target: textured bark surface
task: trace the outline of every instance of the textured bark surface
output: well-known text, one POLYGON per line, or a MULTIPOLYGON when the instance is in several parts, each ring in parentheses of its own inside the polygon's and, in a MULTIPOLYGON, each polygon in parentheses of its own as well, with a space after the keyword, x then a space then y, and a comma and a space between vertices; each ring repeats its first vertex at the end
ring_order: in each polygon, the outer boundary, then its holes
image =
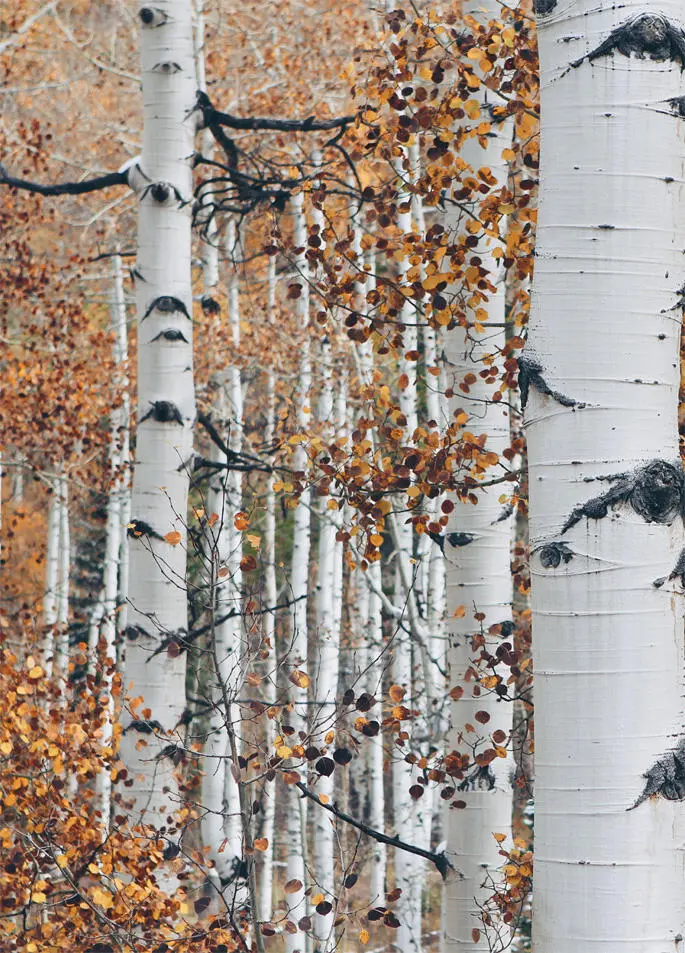
POLYGON ((192 177, 189 161, 193 151, 195 80, 190 0, 159 0, 150 20, 141 9, 141 48, 144 118, 143 150, 135 180, 139 202, 136 295, 138 319, 138 420, 131 510, 129 620, 124 682, 132 698, 142 698, 137 719, 125 717, 122 756, 134 782, 130 792, 134 805, 133 818, 164 826, 171 811, 179 805, 170 760, 160 754, 172 739, 184 707, 185 654, 174 657, 165 652, 149 657, 167 636, 187 629, 186 556, 186 517, 189 463, 195 414, 192 365, 191 220, 192 177), (161 420, 149 409, 161 400, 175 405, 182 419, 161 420), (180 534, 180 544, 170 545, 163 537, 174 531, 180 534), (143 733, 139 726, 158 723, 156 731, 143 733), (140 712, 150 708, 151 717, 141 719, 140 712))
POLYGON ((653 12, 636 3, 614 7, 564 2, 538 5, 542 100, 541 193, 529 343, 548 389, 531 387, 526 415, 530 467, 531 561, 536 710, 536 771, 534 937, 536 953, 631 950, 648 953, 677 949, 685 924, 682 841, 683 806, 659 790, 676 790, 680 767, 674 754, 683 725, 683 610, 679 584, 669 577, 683 546, 677 424, 684 218, 682 126, 678 113, 667 106, 683 94, 681 5, 670 1, 653 12), (557 393, 572 395, 576 406, 554 399, 557 393))

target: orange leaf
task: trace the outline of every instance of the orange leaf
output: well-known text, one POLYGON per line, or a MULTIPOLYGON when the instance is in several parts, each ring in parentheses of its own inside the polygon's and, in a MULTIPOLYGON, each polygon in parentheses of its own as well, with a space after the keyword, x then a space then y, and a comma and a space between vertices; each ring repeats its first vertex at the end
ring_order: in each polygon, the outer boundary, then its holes
POLYGON ((260 851, 266 851, 268 847, 269 843, 268 839, 264 838, 257 838, 254 842, 254 846, 255 850, 260 851))
POLYGON ((181 541, 182 537, 180 532, 176 531, 171 531, 166 534, 164 538, 166 542, 170 545, 174 546, 178 545, 181 541))

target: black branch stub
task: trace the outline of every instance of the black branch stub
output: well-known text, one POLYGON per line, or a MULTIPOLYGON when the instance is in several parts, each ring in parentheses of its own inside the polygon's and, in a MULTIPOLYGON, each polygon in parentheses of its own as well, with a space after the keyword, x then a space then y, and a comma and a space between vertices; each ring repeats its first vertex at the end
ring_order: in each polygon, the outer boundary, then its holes
POLYGON ((141 320, 145 320, 154 310, 164 314, 181 313, 189 320, 192 320, 186 306, 179 298, 172 296, 165 295, 155 298, 149 305, 141 320))
POLYGON ((170 328, 158 333, 152 340, 153 343, 159 340, 165 340, 169 342, 180 342, 189 343, 183 332, 178 329, 170 328))
POLYGON ((670 107, 674 114, 682 118, 685 118, 685 97, 676 97, 666 101, 670 107))
POLYGON ((183 71, 182 65, 174 61, 164 61, 153 65, 152 71, 165 74, 174 74, 183 71))
POLYGON ((183 418, 179 409, 174 402, 163 400, 151 402, 151 409, 140 419, 140 423, 150 419, 160 423, 177 423, 183 426, 183 418))
POLYGON ((614 485, 605 493, 575 507, 562 528, 562 535, 584 518, 601 519, 607 516, 609 509, 625 503, 629 504, 636 513, 646 521, 668 525, 685 513, 685 477, 681 463, 670 463, 657 459, 629 473, 606 478, 615 481, 614 485))
POLYGON ((552 542, 541 547, 539 551, 539 559, 541 564, 544 569, 557 569, 562 563, 567 564, 573 559, 574 553, 565 542, 552 542))
POLYGON ((685 801, 685 737, 678 742, 677 748, 667 752, 650 768, 642 776, 646 781, 644 790, 634 803, 626 810, 633 810, 649 798, 655 796, 660 796, 668 800, 677 801, 685 801))
POLYGON ((158 533, 146 522, 142 520, 134 519, 127 525, 127 534, 129 537, 138 539, 144 536, 150 538, 161 540, 165 538, 158 533))
POLYGON ((671 61, 680 65, 681 69, 685 68, 685 33, 680 26, 672 23, 664 15, 653 13, 645 13, 632 18, 611 32, 609 36, 590 53, 571 63, 574 68, 582 64, 586 59, 591 62, 603 56, 609 55, 616 51, 627 57, 633 54, 640 58, 648 58, 659 61, 671 61))
POLYGON ((155 182, 145 187, 141 196, 141 200, 150 195, 155 202, 160 205, 166 204, 171 201, 172 196, 181 208, 188 204, 178 189, 170 183, 162 182, 155 182))
POLYGON ((573 399, 550 387, 545 380, 542 374, 544 368, 536 356, 529 351, 525 351, 518 356, 519 374, 518 379, 522 410, 527 404, 531 386, 541 394, 550 397, 563 406, 569 407, 584 406, 573 399))
POLYGON ((656 588, 661 588, 665 583, 675 579, 679 579, 682 587, 685 588, 685 549, 682 549, 674 567, 668 576, 661 577, 653 581, 653 586, 656 588))
POLYGON ((557 7, 557 0, 534 0, 533 6, 536 17, 541 17, 548 16, 557 7))

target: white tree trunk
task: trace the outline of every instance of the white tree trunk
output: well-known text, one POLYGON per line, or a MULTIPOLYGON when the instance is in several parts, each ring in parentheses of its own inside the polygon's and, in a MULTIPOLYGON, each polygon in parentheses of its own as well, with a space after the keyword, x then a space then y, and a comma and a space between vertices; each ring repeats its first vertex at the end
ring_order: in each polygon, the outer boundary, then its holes
MULTIPOLYGON (((307 603, 309 572, 311 518, 310 510, 311 493, 306 487, 295 510, 291 578, 291 589, 293 601, 291 643, 287 666, 290 671, 306 669, 308 652, 307 603)), ((294 228, 294 247, 303 250, 295 255, 296 279, 303 290, 298 300, 298 312, 300 327, 303 332, 299 366, 299 383, 297 397, 297 425, 299 433, 308 431, 311 423, 310 407, 311 373, 310 344, 307 330, 309 323, 309 268, 304 253, 307 241, 307 232, 302 192, 293 198, 294 228)), ((287 847, 287 880, 305 881, 306 812, 304 800, 293 786, 286 787, 287 847)), ((306 730, 306 713, 307 689, 291 683, 291 699, 294 705, 291 716, 291 723, 295 730, 292 740, 296 745, 301 743, 300 733, 306 730)), ((289 918, 295 922, 305 915, 304 889, 287 894, 289 918)), ((304 950, 304 936, 299 933, 286 933, 285 942, 287 953, 294 953, 304 950)), ((298 444, 293 461, 294 469, 306 473, 308 460, 303 447, 298 444)))
MULTIPOLYGON (((315 726, 317 733, 324 735, 336 726, 336 700, 338 684, 340 630, 342 599, 342 546, 335 538, 342 522, 342 510, 328 508, 329 500, 342 507, 339 496, 332 485, 330 495, 321 498, 318 550, 318 576, 316 594, 317 640, 316 648, 317 668, 313 682, 313 704, 319 713, 315 726)), ((314 815, 313 846, 315 876, 319 890, 335 907, 335 858, 336 830, 330 813, 319 809, 314 815)), ((324 439, 332 439, 334 429, 336 436, 342 436, 345 425, 345 407, 341 405, 340 393, 334 401, 331 346, 327 340, 322 343, 320 364, 322 377, 319 405, 319 420, 324 426, 324 439)), ((334 910, 326 915, 314 914, 314 933, 319 953, 329 953, 336 945, 333 929, 334 910)), ((317 782, 317 794, 333 800, 335 781, 334 775, 320 777, 317 782)), ((340 380, 339 386, 344 406, 344 380, 340 380)))
MULTIPOLYGON (((113 289, 111 313, 115 334, 114 358, 124 392, 122 405, 112 412, 109 456, 112 480, 107 502, 106 535, 102 596, 98 622, 95 626, 94 641, 90 646, 91 664, 97 661, 98 637, 102 636, 103 643, 101 690, 105 697, 105 705, 108 715, 102 729, 102 743, 104 748, 111 744, 114 713, 114 701, 112 695, 112 665, 116 664, 117 603, 119 592, 119 568, 124 526, 122 522, 124 499, 128 494, 127 480, 129 409, 126 372, 127 350, 127 319, 121 259, 118 253, 113 259, 113 289)), ((111 776, 108 768, 98 773, 97 790, 103 828, 108 831, 110 810, 111 776)))
POLYGON ((54 667, 55 635, 55 628, 58 616, 58 593, 60 566, 60 520, 61 510, 59 480, 57 477, 52 483, 52 490, 48 516, 46 558, 46 569, 45 592, 43 600, 43 622, 46 629, 43 650, 45 671, 49 676, 52 672, 54 667))
POLYGON ((139 210, 136 288, 138 321, 138 418, 130 526, 130 586, 124 685, 133 684, 130 697, 143 699, 125 718, 121 752, 132 782, 133 819, 162 825, 179 802, 169 757, 157 757, 173 738, 184 707, 185 654, 163 651, 151 657, 153 652, 168 640, 187 631, 186 580, 186 517, 188 482, 195 412, 192 363, 191 229, 192 179, 190 164, 194 146, 195 118, 193 111, 196 90, 190 0, 157 0, 155 8, 140 8, 144 117, 143 148, 136 180, 139 210))
MULTIPOLYGON (((209 733, 205 749, 207 757, 203 790, 203 806, 207 812, 203 826, 203 838, 222 881, 231 879, 230 902, 244 899, 243 886, 235 877, 243 856, 243 835, 238 784, 233 772, 233 755, 238 752, 240 736, 240 711, 234 702, 243 681, 243 646, 241 608, 242 573, 240 565, 242 553, 242 534, 234 522, 241 507, 242 482, 240 472, 234 469, 220 471, 209 493, 209 511, 217 516, 212 547, 215 626, 213 635, 216 670, 209 675, 213 686, 209 733)), ((225 370, 219 383, 220 396, 216 406, 221 424, 221 432, 230 452, 240 453, 242 441, 242 394, 240 368, 232 364, 225 370)), ((236 269, 230 265, 229 294, 229 321, 236 354, 240 344, 239 290, 236 269)), ((229 221, 225 246, 230 257, 235 254, 235 224, 229 221)), ((214 458, 220 463, 230 462, 219 448, 213 447, 214 458)))
MULTIPOLYGON (((265 789, 263 798, 262 835, 268 842, 265 850, 260 854, 262 863, 260 882, 260 916, 263 921, 270 921, 273 911, 274 846, 276 805, 276 786, 272 781, 265 789)), ((267 479, 263 548, 264 580, 264 596, 267 607, 275 606, 278 598, 276 567, 276 495, 274 489, 274 477, 270 474, 267 479)), ((264 702, 270 706, 275 705, 277 694, 276 673, 276 637, 275 614, 268 611, 264 617, 264 646, 268 656, 265 660, 266 674, 264 685, 264 702)), ((264 435, 265 447, 272 448, 276 433, 276 411, 275 374, 273 368, 269 368, 267 379, 267 417, 264 435)), ((268 263, 268 297, 267 306, 270 323, 275 323, 276 280, 275 257, 270 257, 268 263)), ((267 758, 273 756, 275 733, 274 720, 267 717, 265 721, 265 735, 264 744, 267 758)))
POLYGON ((678 744, 683 728, 683 608, 680 578, 669 578, 683 549, 682 474, 678 445, 677 416, 685 222, 682 137, 683 81, 682 4, 667 0, 654 11, 639 3, 557 5, 551 0, 538 9, 542 94, 541 193, 530 333, 520 364, 530 468, 531 557, 535 679, 536 773, 534 933, 536 953, 575 953, 579 950, 655 953, 682 948, 685 931, 682 804, 659 795, 633 807, 646 786, 645 772, 670 776, 669 797, 682 799, 682 762, 665 753, 678 744), (615 499, 579 509, 611 490, 615 499))

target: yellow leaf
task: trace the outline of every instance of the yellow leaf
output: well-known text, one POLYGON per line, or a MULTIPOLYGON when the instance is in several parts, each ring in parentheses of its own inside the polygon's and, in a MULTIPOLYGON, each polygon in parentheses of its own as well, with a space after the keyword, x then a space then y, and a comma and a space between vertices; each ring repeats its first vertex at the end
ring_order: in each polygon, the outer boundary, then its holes
POLYGON ((259 550, 261 543, 261 537, 257 535, 253 534, 247 534, 247 539, 252 546, 257 550, 259 550))
POLYGON ((2 754, 9 755, 12 751, 12 745, 11 741, 5 741, 0 744, 0 751, 2 754))
POLYGON ((298 687, 303 689, 309 687, 311 680, 307 674, 301 670, 295 669, 289 676, 290 681, 298 687))
POLYGON ((334 499, 329 499, 327 502, 327 509, 332 510, 338 510, 339 508, 338 502, 334 499))
POLYGON ((321 893, 316 893, 312 898, 311 902, 313 906, 316 906, 324 900, 325 896, 321 893))
POLYGON ((164 535, 165 541, 170 545, 175 546, 180 543, 182 538, 180 532, 176 531, 171 531, 164 535))
POLYGON ((502 833, 494 833, 493 835, 497 843, 501 843, 505 841, 506 839, 506 834, 502 833))
POLYGON ((366 945, 368 943, 370 936, 369 931, 365 929, 362 929, 359 934, 359 940, 362 945, 366 945))
POLYGON ((454 610, 453 617, 456 618, 461 618, 465 617, 466 613, 466 608, 464 605, 460 605, 454 610))
POLYGON ((414 486, 410 486, 407 490, 407 496, 411 498, 415 498, 421 495, 421 491, 418 487, 414 486))
POLYGON ((289 758, 292 754, 292 750, 289 746, 285 745, 281 745, 276 749, 276 753, 278 757, 285 759, 289 758))

